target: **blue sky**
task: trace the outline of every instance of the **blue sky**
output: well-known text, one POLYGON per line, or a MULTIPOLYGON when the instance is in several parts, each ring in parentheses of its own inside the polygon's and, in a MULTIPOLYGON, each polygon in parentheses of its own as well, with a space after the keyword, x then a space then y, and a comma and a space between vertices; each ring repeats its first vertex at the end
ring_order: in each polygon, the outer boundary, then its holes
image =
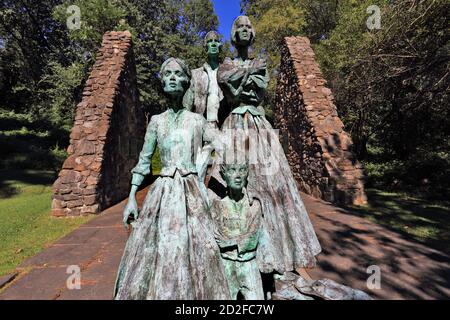
POLYGON ((219 32, 223 35, 225 40, 230 40, 230 33, 232 24, 235 18, 240 15, 240 0, 212 0, 214 5, 215 11, 219 19, 219 32))

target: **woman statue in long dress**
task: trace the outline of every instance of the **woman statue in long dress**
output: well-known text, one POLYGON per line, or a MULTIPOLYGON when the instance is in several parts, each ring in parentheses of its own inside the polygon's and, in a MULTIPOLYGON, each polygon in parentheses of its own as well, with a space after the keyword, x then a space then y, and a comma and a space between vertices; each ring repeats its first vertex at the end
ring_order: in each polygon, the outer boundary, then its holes
POLYGON ((124 211, 124 223, 128 224, 134 218, 132 233, 129 238, 119 267, 115 290, 115 299, 156 299, 161 300, 172 299, 229 299, 228 285, 221 262, 219 250, 214 239, 212 221, 208 212, 206 200, 200 189, 196 163, 196 156, 203 143, 206 120, 200 115, 186 110, 183 106, 183 97, 189 85, 190 71, 182 60, 171 58, 163 63, 160 73, 165 93, 168 97, 170 107, 163 113, 152 117, 148 126, 138 164, 132 171, 132 186, 128 202, 124 211), (142 210, 138 211, 135 195, 145 176, 149 174, 151 169, 151 161, 156 145, 160 148, 162 167, 160 176, 151 186, 145 199, 142 210))
POLYGON ((321 252, 321 248, 307 213, 285 155, 275 131, 264 116, 264 110, 261 105, 269 80, 266 63, 263 59, 251 59, 248 55, 248 49, 254 40, 255 32, 247 16, 240 16, 234 22, 231 34, 232 43, 237 50, 238 56, 233 60, 227 58, 219 68, 218 79, 228 101, 234 108, 221 127, 222 135, 229 138, 228 152, 223 160, 228 162, 230 154, 240 154, 243 150, 249 158, 250 166, 250 173, 248 181, 248 191, 253 193, 262 201, 263 223, 263 232, 258 249, 257 257, 260 271, 267 273, 275 271, 282 273, 304 267, 313 267, 315 263, 315 256, 321 252))

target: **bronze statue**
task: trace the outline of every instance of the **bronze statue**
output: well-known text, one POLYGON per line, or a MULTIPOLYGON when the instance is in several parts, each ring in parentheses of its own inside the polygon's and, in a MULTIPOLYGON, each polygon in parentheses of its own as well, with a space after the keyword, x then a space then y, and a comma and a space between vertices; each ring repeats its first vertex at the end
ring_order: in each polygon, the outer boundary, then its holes
POLYGON ((224 99, 223 93, 218 84, 217 79, 217 73, 219 65, 219 55, 222 45, 218 32, 214 31, 209 31, 204 38, 204 47, 207 54, 207 60, 202 67, 192 70, 191 86, 189 89, 192 97, 189 102, 189 108, 195 112, 203 115, 206 119, 209 128, 217 130, 224 119, 220 119, 220 113, 224 107, 223 103, 224 99))
POLYGON ((230 289, 231 298, 236 300, 240 292, 245 300, 264 300, 264 294, 261 276, 256 259, 256 252, 259 240, 262 216, 260 200, 249 196, 246 191, 246 187, 249 167, 247 163, 223 164, 220 172, 227 185, 228 191, 226 198, 213 200, 211 209, 211 213, 215 223, 216 229, 216 239, 221 250, 221 254, 230 289))
POLYGON ((250 171, 248 181, 248 192, 257 196, 261 201, 263 217, 260 241, 257 250, 257 259, 260 270, 265 273, 277 272, 282 273, 304 267, 313 267, 315 263, 315 256, 320 253, 321 248, 307 213, 285 155, 275 131, 265 117, 262 103, 269 79, 265 60, 249 57, 249 48, 255 39, 255 32, 248 17, 240 15, 233 23, 231 39, 239 55, 233 60, 227 58, 219 68, 218 81, 230 105, 234 108, 225 121, 221 129, 222 135, 227 137, 228 145, 223 161, 227 163, 237 154, 245 152, 249 158, 250 171))
POLYGON ((189 111, 183 107, 183 97, 189 85, 190 71, 182 60, 171 58, 163 63, 160 74, 165 93, 168 98, 170 107, 163 113, 152 117, 148 126, 138 164, 132 171, 133 175, 130 196, 124 212, 124 222, 127 226, 134 219, 132 232, 128 240, 119 268, 115 290, 115 299, 230 299, 228 287, 219 252, 213 233, 213 224, 207 209, 207 200, 202 193, 198 178, 196 158, 203 144, 206 121, 201 115, 189 111), (160 176, 151 186, 145 199, 142 209, 139 213, 135 195, 144 178, 151 170, 151 159, 157 144, 160 151, 162 166, 160 176))

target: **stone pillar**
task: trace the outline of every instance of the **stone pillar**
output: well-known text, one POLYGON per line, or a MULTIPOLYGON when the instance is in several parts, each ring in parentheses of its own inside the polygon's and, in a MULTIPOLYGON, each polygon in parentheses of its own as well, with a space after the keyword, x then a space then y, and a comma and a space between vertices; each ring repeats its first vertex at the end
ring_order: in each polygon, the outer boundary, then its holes
POLYGON ((132 47, 131 34, 126 32, 107 32, 103 37, 102 45, 97 54, 96 60, 84 90, 82 102, 77 105, 75 120, 70 136, 70 145, 67 151, 69 156, 65 161, 53 188, 52 215, 59 216, 93 214, 99 212, 125 198, 129 192, 131 175, 130 171, 137 162, 139 153, 142 147, 146 123, 143 113, 139 105, 135 66, 132 47))
POLYGON ((309 39, 304 37, 286 37, 281 52, 281 62, 276 95, 276 103, 274 112, 275 120, 275 125, 280 131, 281 139, 294 175, 298 182, 300 189, 306 193, 333 203, 362 205, 367 202, 363 182, 364 177, 361 165, 356 160, 352 152, 352 139, 344 130, 344 126, 337 113, 331 90, 325 86, 326 82, 315 59, 315 55, 310 45, 309 39))

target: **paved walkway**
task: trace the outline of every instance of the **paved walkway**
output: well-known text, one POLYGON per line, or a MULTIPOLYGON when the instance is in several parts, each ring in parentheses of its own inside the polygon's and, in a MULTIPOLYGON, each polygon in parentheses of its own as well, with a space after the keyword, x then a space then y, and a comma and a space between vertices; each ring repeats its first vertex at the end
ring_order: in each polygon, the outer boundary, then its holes
MULTIPOLYGON (((450 299, 450 257, 442 253, 405 238, 401 235, 357 216, 349 211, 334 207, 324 202, 302 194, 307 208, 324 251, 318 258, 318 267, 308 273, 315 279, 326 277, 346 285, 363 290, 376 298, 387 299, 450 299), (381 270, 381 290, 368 290, 366 286, 367 267, 371 265, 378 265, 381 270)), ((127 234, 121 223, 121 215, 125 202, 121 202, 58 241, 39 254, 27 260, 18 268, 19 274, 0 294, 0 299, 111 299, 117 269, 126 240, 127 234), (67 278, 71 275, 66 272, 69 265, 78 265, 81 269, 81 290, 69 290, 66 285, 67 278)), ((144 199, 147 189, 138 194, 139 202, 144 199)))

